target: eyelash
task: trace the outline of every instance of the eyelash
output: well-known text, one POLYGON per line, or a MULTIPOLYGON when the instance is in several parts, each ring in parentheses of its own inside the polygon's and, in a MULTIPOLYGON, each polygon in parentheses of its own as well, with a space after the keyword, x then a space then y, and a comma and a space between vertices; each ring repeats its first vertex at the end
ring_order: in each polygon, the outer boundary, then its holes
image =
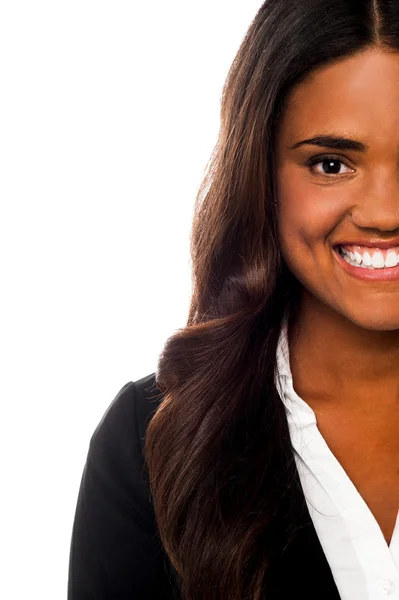
POLYGON ((329 178, 333 178, 342 177, 345 173, 339 174, 334 174, 318 173, 320 172, 315 173, 312 171, 312 167, 317 164, 321 163, 327 160, 333 160, 341 163, 345 165, 346 167, 351 168, 346 163, 340 156, 334 155, 328 154, 330 155, 320 155, 312 157, 305 162, 305 164, 309 169, 312 174, 320 175, 329 178))

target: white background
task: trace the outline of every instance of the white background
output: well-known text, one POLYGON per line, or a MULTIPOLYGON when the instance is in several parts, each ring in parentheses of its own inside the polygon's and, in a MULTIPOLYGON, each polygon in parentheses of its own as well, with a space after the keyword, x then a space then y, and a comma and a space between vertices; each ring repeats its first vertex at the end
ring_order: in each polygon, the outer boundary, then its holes
POLYGON ((189 235, 195 196, 219 130, 221 90, 229 67, 250 24, 261 4, 260 0, 151 1, 10 1, 0 4, 0 181, 1 321, 0 326, 1 392, 1 551, 0 597, 9 600, 57 600, 66 598, 70 538, 77 496, 90 437, 105 411, 123 385, 152 373, 166 338, 186 323, 191 285, 189 266, 189 235))

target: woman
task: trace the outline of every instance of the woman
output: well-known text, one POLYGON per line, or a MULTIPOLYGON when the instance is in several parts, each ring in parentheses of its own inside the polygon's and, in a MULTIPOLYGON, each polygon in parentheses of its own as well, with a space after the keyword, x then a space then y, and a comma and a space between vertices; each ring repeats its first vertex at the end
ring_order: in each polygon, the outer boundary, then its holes
POLYGON ((193 292, 187 326, 167 339, 155 373, 123 387, 93 434, 80 489, 72 537, 68 600, 96 599, 281 600, 297 598, 359 600, 399 597, 399 271, 399 173, 399 2, 385 1, 268 0, 261 6, 235 58, 223 90, 220 137, 198 196, 192 232, 193 292))

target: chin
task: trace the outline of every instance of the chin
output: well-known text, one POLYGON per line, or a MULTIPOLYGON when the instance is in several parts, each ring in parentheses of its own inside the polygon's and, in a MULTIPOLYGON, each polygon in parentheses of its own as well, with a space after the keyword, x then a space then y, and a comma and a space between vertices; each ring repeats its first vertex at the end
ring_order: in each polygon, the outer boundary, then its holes
POLYGON ((397 306, 395 311, 389 311, 385 309, 375 310, 375 305, 371 308, 365 309, 364 312, 356 311, 350 314, 346 313, 340 313, 355 325, 363 329, 377 331, 390 331, 399 330, 399 309, 397 306))

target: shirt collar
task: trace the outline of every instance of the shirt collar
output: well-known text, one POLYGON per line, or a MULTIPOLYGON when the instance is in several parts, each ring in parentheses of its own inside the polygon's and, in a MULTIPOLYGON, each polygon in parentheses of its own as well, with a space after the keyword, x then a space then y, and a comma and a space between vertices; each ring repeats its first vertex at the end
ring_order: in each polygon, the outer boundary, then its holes
POLYGON ((288 317, 286 316, 283 321, 277 347, 277 370, 275 376, 275 382, 280 396, 285 406, 289 425, 295 424, 296 428, 303 428, 311 425, 316 424, 316 416, 313 409, 294 391, 292 374, 290 364, 290 358, 288 334, 288 317))

